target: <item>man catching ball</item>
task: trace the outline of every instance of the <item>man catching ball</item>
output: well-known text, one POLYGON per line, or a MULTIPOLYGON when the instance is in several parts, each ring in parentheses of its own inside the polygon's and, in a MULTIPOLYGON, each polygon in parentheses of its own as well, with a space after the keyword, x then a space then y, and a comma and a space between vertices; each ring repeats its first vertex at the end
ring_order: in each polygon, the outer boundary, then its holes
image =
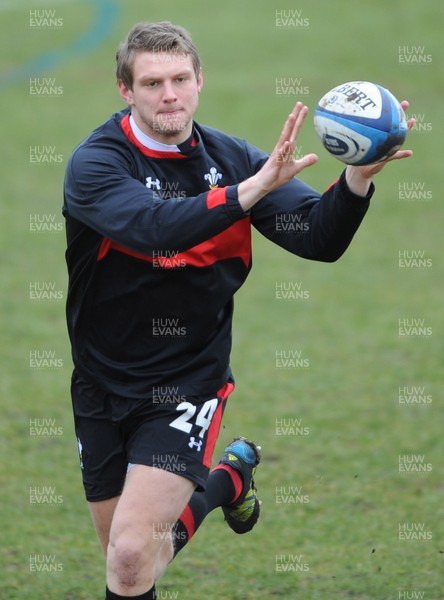
MULTIPOLYGON (((217 467, 209 471, 227 398, 235 387, 230 364, 233 297, 251 270, 251 226, 276 244, 298 256, 331 263, 346 251, 366 212, 374 189, 372 177, 390 161, 364 167, 347 167, 336 182, 322 195, 294 176, 317 161, 315 153, 294 159, 295 143, 308 109, 299 101, 286 120, 271 156, 246 142, 193 121, 203 83, 199 56, 187 30, 167 22, 137 24, 117 51, 117 87, 128 108, 113 115, 75 149, 67 165, 63 211, 66 219, 69 284, 67 318, 74 364, 71 391, 85 493, 107 564, 106 599, 155 598, 155 583, 211 510, 220 506, 229 527, 238 534, 249 532, 258 520, 260 505, 253 481, 260 458, 260 448, 244 438, 236 438, 227 447, 217 467), (277 217, 292 215, 305 225, 300 232, 281 231, 276 227, 277 217)), ((407 158, 412 152, 407 150, 396 153, 390 160, 407 158)))

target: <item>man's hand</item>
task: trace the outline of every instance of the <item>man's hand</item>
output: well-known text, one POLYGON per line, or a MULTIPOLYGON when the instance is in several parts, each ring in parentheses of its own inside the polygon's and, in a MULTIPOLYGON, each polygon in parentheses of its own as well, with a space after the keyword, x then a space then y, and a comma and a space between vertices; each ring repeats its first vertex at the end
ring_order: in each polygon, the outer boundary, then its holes
MULTIPOLYGON (((297 160, 294 155, 296 141, 308 111, 308 107, 298 102, 288 117, 278 141, 271 155, 258 173, 242 182, 238 185, 238 199, 244 211, 248 210, 269 192, 287 183, 303 170, 317 162, 318 156, 312 153, 308 154, 297 160)), ((389 162, 410 157, 414 153, 410 150, 399 150, 385 161, 364 166, 356 166, 348 165, 346 169, 346 180, 351 192, 363 197, 367 195, 373 176, 380 172, 389 162)), ((411 130, 416 123, 416 119, 409 119, 407 129, 411 130)), ((408 110, 409 104, 406 100, 400 103, 404 110, 408 110)))
POLYGON ((258 174, 263 187, 268 192, 288 182, 292 179, 305 168, 317 162, 318 158, 317 154, 308 154, 298 160, 294 158, 295 144, 299 133, 308 111, 308 107, 298 102, 286 120, 283 130, 277 143, 269 159, 264 165, 258 174))
MULTIPOLYGON (((390 161, 407 158, 413 155, 412 150, 399 150, 385 161, 363 166, 347 166, 346 173, 346 179, 348 186, 353 193, 360 196, 366 196, 372 181, 373 176, 380 172, 390 161)), ((414 127, 416 120, 412 118, 408 120, 407 124, 409 132, 414 127)), ((408 109, 409 105, 408 101, 402 101, 401 105, 404 110, 408 109)))
POLYGON ((278 141, 271 155, 258 173, 239 184, 238 191, 239 202, 245 211, 251 208, 254 204, 271 191, 287 183, 305 168, 317 162, 318 158, 317 154, 308 154, 297 160, 294 155, 296 141, 308 111, 308 107, 298 102, 288 117, 278 141))

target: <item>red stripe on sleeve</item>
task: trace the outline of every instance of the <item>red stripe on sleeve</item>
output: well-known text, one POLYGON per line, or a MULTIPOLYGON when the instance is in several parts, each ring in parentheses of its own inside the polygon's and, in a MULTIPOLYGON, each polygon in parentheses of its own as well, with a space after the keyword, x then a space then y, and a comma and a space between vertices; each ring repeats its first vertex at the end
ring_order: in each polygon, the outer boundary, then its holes
POLYGON ((207 198, 207 207, 209 210, 218 206, 226 203, 226 188, 216 188, 209 191, 207 198))

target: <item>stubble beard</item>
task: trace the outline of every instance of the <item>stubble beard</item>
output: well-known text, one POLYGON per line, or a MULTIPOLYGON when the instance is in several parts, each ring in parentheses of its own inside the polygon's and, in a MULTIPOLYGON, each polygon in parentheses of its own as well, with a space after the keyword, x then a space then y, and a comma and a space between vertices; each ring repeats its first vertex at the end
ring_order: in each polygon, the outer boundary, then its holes
POLYGON ((186 132, 190 126, 191 119, 188 119, 185 121, 174 118, 166 118, 162 119, 160 115, 153 119, 151 126, 152 130, 155 134, 159 135, 165 138, 171 138, 176 137, 184 132, 186 132))

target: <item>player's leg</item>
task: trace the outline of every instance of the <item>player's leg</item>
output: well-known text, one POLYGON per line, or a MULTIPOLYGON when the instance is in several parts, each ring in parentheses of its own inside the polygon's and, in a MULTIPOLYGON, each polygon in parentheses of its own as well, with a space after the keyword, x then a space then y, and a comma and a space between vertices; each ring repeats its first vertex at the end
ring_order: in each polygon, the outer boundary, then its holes
POLYGON ((100 544, 106 556, 109 539, 109 533, 114 512, 124 484, 127 470, 127 461, 121 429, 113 420, 112 409, 112 397, 108 394, 87 382, 74 371, 72 379, 71 390, 75 428, 77 438, 82 478, 88 505, 100 544))
MULTIPOLYGON (((231 528, 238 533, 244 533, 252 529, 259 517, 260 502, 256 495, 253 476, 260 459, 260 448, 243 438, 236 439, 227 447, 217 467, 208 475, 214 449, 218 436, 226 402, 234 387, 230 380, 217 392, 217 408, 209 414, 208 408, 215 400, 207 401, 196 405, 196 409, 193 413, 196 425, 186 431, 190 441, 186 446, 192 450, 187 452, 187 456, 201 457, 203 470, 199 471, 195 469, 192 477, 199 485, 199 489, 194 493, 174 527, 174 555, 176 555, 192 537, 208 513, 218 507, 222 507, 226 521, 231 528), (203 423, 207 432, 203 437, 199 429, 203 423), (202 442, 196 443, 199 438, 202 442)), ((176 422, 172 421, 169 426, 174 428, 176 422)), ((176 407, 182 412, 182 407, 176 407)))
POLYGON ((93 522, 100 544, 105 555, 106 556, 109 540, 109 535, 114 512, 120 496, 116 496, 116 497, 106 500, 95 502, 89 502, 88 505, 93 522))
POLYGON ((256 468, 260 461, 260 447, 244 438, 238 438, 228 445, 219 463, 209 475, 207 486, 204 492, 195 492, 174 527, 174 556, 188 543, 202 522, 209 513, 216 508, 221 507, 228 525, 235 532, 241 534, 248 532, 253 528, 259 518, 260 502, 257 496, 254 478, 256 468))
MULTIPOLYGON (((154 405, 146 402, 138 403, 130 413, 126 412, 122 428, 125 433, 127 459, 130 465, 124 489, 114 512, 107 555, 108 567, 108 597, 112 599, 142 593, 148 598, 155 594, 149 587, 159 578, 174 555, 173 539, 173 529, 179 517, 183 512, 195 488, 204 489, 208 478, 212 456, 220 427, 225 401, 233 387, 231 381, 212 397, 191 398, 179 404, 167 402, 154 405)), ((231 479, 223 474, 225 483, 231 479)), ((227 500, 234 496, 232 490, 227 500)))
POLYGON ((124 488, 113 515, 107 557, 107 586, 112 593, 124 597, 131 597, 146 594, 153 588, 155 581, 165 569, 172 554, 171 530, 192 495, 195 485, 192 481, 184 477, 160 468, 136 464, 129 470, 124 488))

